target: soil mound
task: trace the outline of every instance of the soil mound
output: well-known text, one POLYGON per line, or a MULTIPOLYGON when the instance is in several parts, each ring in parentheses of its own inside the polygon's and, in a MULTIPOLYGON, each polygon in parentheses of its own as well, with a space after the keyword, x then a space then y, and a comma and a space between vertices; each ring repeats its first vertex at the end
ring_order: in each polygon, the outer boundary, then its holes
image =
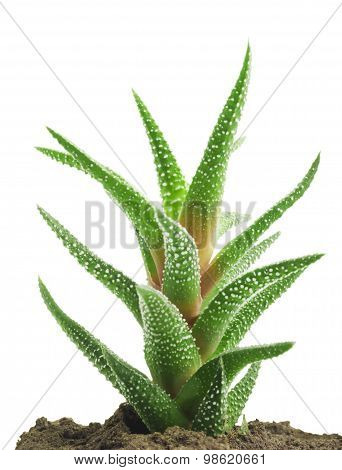
POLYGON ((192 450, 196 449, 213 450, 224 450, 237 449, 241 450, 274 449, 342 449, 342 436, 336 434, 328 435, 318 435, 307 433, 291 427, 289 422, 273 423, 253 421, 248 424, 249 430, 248 434, 242 434, 239 427, 235 427, 232 431, 227 434, 213 438, 202 433, 175 427, 168 428, 164 433, 150 433, 129 404, 122 404, 112 417, 106 420, 104 424, 94 423, 84 426, 77 424, 70 418, 64 418, 51 422, 44 418, 39 418, 34 426, 29 431, 22 434, 15 449, 26 450, 61 449, 70 450, 97 450, 101 449, 114 450, 192 450))

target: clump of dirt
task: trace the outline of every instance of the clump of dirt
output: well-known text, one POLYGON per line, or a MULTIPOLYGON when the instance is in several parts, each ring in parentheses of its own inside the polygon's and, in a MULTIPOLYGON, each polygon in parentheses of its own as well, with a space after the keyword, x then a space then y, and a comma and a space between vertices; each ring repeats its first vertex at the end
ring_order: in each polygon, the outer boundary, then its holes
POLYGON ((70 418, 64 418, 50 423, 46 418, 40 418, 36 421, 36 425, 27 432, 23 433, 18 441, 16 449, 27 450, 59 449, 74 450, 182 450, 194 450, 198 449, 211 450, 225 450, 236 449, 240 450, 277 449, 342 449, 342 436, 336 434, 328 435, 318 435, 307 433, 291 427, 289 422, 272 423, 253 421, 248 424, 249 430, 248 434, 242 434, 239 427, 235 427, 231 432, 214 438, 199 432, 173 427, 169 428, 163 433, 150 433, 129 404, 122 404, 112 417, 106 420, 104 424, 94 423, 84 426, 77 424, 70 418))

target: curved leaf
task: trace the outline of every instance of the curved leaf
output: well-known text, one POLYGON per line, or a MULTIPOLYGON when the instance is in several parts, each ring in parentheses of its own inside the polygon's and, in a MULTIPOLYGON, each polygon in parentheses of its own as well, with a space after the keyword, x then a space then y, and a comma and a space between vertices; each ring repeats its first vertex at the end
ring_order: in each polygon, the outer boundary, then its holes
POLYGON ((295 343, 289 342, 252 346, 244 348, 238 348, 227 352, 214 359, 209 361, 205 364, 184 384, 176 398, 177 405, 189 419, 193 419, 202 401, 210 388, 218 369, 220 358, 223 360, 228 386, 238 373, 246 366, 252 363, 278 356, 289 350, 295 343))
POLYGON ((118 382, 119 391, 134 408, 142 420, 151 432, 162 431, 171 426, 178 426, 186 428, 190 425, 182 413, 181 413, 176 404, 166 392, 156 384, 153 383, 140 372, 130 367, 122 367, 120 362, 118 362, 117 356, 103 348, 103 353, 106 360, 118 382))
POLYGON ((241 309, 254 299, 255 295, 270 285, 279 282, 290 274, 302 271, 310 265, 319 259, 323 255, 314 255, 293 259, 270 265, 252 271, 237 279, 220 292, 201 314, 192 329, 192 333, 195 338, 197 343, 200 348, 202 359, 205 360, 214 353, 232 319, 241 309))
POLYGON ((249 330, 252 325, 266 309, 284 293, 306 269, 305 267, 304 269, 295 271, 277 281, 263 289, 248 302, 236 313, 225 332, 215 352, 215 356, 231 349, 237 346, 249 330))
POLYGON ((219 280, 226 270, 236 262, 245 252, 248 248, 252 246, 263 233, 278 219, 282 216, 284 212, 292 206, 297 200, 301 198, 310 185, 316 173, 320 159, 320 154, 318 156, 303 179, 289 195, 282 199, 275 205, 260 217, 247 229, 224 247, 216 256, 203 276, 203 282, 206 286, 207 291, 219 280))
POLYGON ((40 207, 38 207, 39 212, 48 225, 61 241, 68 250, 72 256, 74 256, 79 263, 83 267, 106 287, 119 298, 124 302, 134 315, 137 321, 141 324, 142 322, 139 305, 139 301, 136 289, 136 283, 120 271, 115 268, 101 259, 80 242, 61 224, 46 211, 40 207))
POLYGON ((145 105, 134 90, 133 93, 138 109, 144 124, 154 157, 163 205, 166 214, 173 219, 177 221, 187 192, 187 186, 184 178, 175 158, 168 145, 162 133, 145 105))
POLYGON ((150 431, 162 431, 169 426, 175 425, 187 427, 187 421, 181 413, 174 402, 158 385, 154 384, 142 373, 128 364, 116 355, 90 333, 76 322, 69 317, 60 309, 51 296, 44 284, 39 280, 39 286, 43 299, 49 310, 63 330, 67 335, 81 351, 93 364, 129 402, 135 409, 150 431))
POLYGON ((108 365, 106 360, 103 356, 102 345, 95 337, 76 322, 66 315, 55 302, 50 293, 40 278, 39 281, 39 287, 41 295, 47 307, 59 325, 69 338, 81 351, 94 366, 111 382, 114 387, 117 387, 117 382, 112 375, 112 371, 108 365))
POLYGON ((221 291, 229 284, 246 271, 280 236, 280 231, 263 240, 263 241, 258 244, 253 246, 249 249, 230 267, 225 271, 218 282, 212 286, 210 291, 208 293, 207 290, 208 286, 202 282, 202 295, 204 296, 204 300, 201 306, 201 310, 202 312, 217 295, 221 291))
POLYGON ((73 144, 68 140, 53 130, 48 128, 49 132, 68 153, 64 153, 57 151, 41 147, 37 147, 38 151, 54 160, 78 169, 89 175, 102 184, 104 188, 109 195, 118 205, 129 218, 134 226, 144 238, 150 248, 160 248, 162 245, 162 236, 159 228, 154 216, 154 207, 145 198, 120 176, 113 171, 94 160, 73 144))
POLYGON ((146 362, 150 369, 153 379, 173 396, 177 393, 179 389, 188 378, 200 367, 201 363, 200 357, 195 342, 187 325, 181 314, 173 304, 161 293, 149 287, 139 286, 137 289, 139 296, 144 328, 145 356, 146 362))

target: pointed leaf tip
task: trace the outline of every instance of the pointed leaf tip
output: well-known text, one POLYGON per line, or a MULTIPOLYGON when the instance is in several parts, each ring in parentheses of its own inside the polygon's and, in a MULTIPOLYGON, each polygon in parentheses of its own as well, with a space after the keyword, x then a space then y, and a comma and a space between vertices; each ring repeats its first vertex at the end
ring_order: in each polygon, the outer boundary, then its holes
POLYGON ((295 344, 291 342, 283 342, 264 345, 259 345, 235 349, 228 351, 216 358, 207 362, 185 383, 177 397, 176 400, 181 409, 186 413, 189 418, 193 418, 211 385, 212 384, 218 369, 219 361, 223 360, 227 383, 230 385, 238 373, 245 367, 250 364, 264 360, 276 357, 286 352, 295 344))
POLYGON ((42 293, 43 300, 53 316, 62 329, 73 342, 92 363, 112 384, 126 399, 135 409, 150 431, 163 431, 166 427, 177 425, 183 427, 187 427, 187 422, 175 403, 168 394, 157 385, 152 383, 143 373, 128 364, 111 351, 88 331, 65 314, 57 304, 44 286, 42 293))
POLYGON ((144 125, 154 158, 155 165, 164 209, 166 214, 175 220, 177 220, 185 198, 187 190, 187 186, 185 179, 173 153, 170 148, 164 136, 150 112, 145 104, 138 94, 133 89, 133 95, 140 115, 144 125))
POLYGON ((289 194, 281 199, 272 207, 262 215, 251 225, 243 232, 227 244, 216 256, 203 276, 202 282, 208 290, 222 277, 223 273, 239 259, 246 251, 250 247, 256 242, 265 231, 302 197, 311 184, 317 171, 320 159, 318 155, 303 178, 289 194))
POLYGON ((51 229, 62 242, 69 252, 78 262, 84 268, 107 288, 126 304, 127 307, 131 310, 139 324, 141 324, 141 317, 138 298, 135 288, 136 283, 120 271, 116 269, 110 264, 106 262, 89 250, 87 246, 83 244, 52 216, 42 208, 38 208, 39 212, 44 220, 51 229))
POLYGON ((242 67, 233 89, 225 103, 210 137, 202 159, 191 182, 182 210, 180 218, 181 223, 195 240, 198 248, 202 270, 206 268, 211 258, 214 248, 214 235, 216 231, 217 217, 224 188, 227 167, 238 125, 246 99, 249 81, 250 61, 249 49, 247 48, 242 67))
POLYGON ((55 131, 51 128, 48 126, 46 126, 47 131, 51 134, 54 135, 52 134, 56 134, 56 131, 55 131))
POLYGON ((153 209, 151 203, 140 193, 119 175, 110 169, 93 159, 67 139, 48 127, 48 130, 54 139, 64 148, 65 152, 58 151, 46 148, 39 149, 43 154, 56 161, 77 169, 89 175, 100 183, 113 200, 129 218, 135 229, 139 230, 140 234, 145 240, 149 248, 154 250, 159 249, 162 243, 162 236, 153 215, 153 209))
POLYGON ((316 256, 307 256, 265 266, 250 272, 230 283, 217 294, 201 313, 192 330, 192 334, 196 338, 197 344, 201 350, 202 359, 207 360, 212 354, 227 351, 238 343, 230 344, 234 340, 241 340, 246 331, 262 312, 286 291, 305 269, 316 260, 316 256))

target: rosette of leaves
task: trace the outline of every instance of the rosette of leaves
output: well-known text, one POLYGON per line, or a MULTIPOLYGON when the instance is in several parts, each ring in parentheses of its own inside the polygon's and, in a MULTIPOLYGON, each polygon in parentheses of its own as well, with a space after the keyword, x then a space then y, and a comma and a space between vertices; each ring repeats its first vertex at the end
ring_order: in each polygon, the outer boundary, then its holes
POLYGON ((250 50, 248 46, 241 70, 234 87, 224 106, 212 133, 202 159, 189 186, 186 181, 172 151, 145 104, 134 91, 134 97, 151 146, 161 191, 162 209, 156 209, 146 198, 115 172, 99 163, 57 132, 48 129, 63 149, 37 148, 41 153, 56 161, 85 172, 99 182, 110 197, 127 216, 135 229, 147 274, 148 285, 138 285, 130 278, 92 252, 45 210, 38 208, 42 217, 68 250, 82 266, 125 304, 143 329, 145 359, 151 374, 151 379, 127 363, 61 310, 41 280, 39 284, 42 296, 48 308, 62 329, 83 353, 135 409, 150 431, 160 431, 174 425, 201 431, 211 435, 218 435, 232 428, 241 414, 254 386, 261 362, 284 353, 292 347, 292 342, 244 347, 238 346, 251 326, 267 308, 281 296, 304 271, 322 255, 316 254, 280 262, 250 271, 250 267, 277 238, 278 232, 260 241, 264 232, 300 198, 311 184, 319 163, 319 155, 315 160, 304 177, 290 194, 284 197, 213 256, 215 243, 220 235, 245 219, 244 214, 220 213, 220 207, 229 157, 241 142, 236 139, 237 126, 245 103, 250 71, 250 50))

